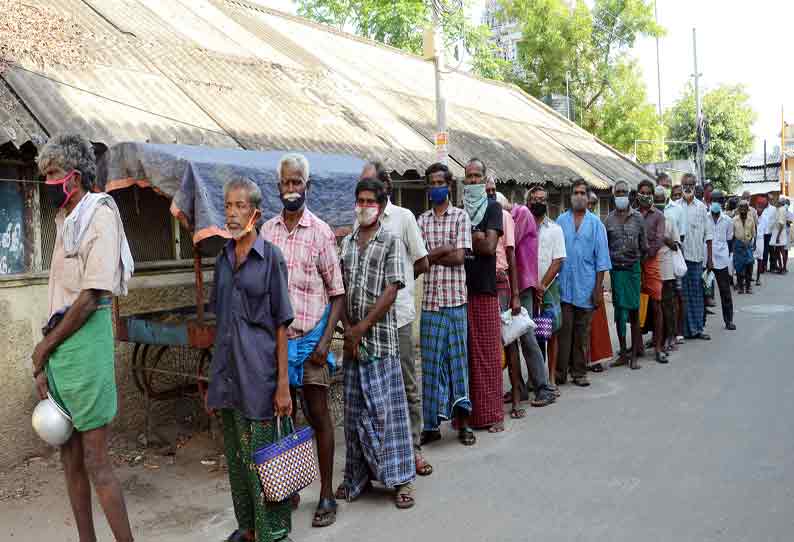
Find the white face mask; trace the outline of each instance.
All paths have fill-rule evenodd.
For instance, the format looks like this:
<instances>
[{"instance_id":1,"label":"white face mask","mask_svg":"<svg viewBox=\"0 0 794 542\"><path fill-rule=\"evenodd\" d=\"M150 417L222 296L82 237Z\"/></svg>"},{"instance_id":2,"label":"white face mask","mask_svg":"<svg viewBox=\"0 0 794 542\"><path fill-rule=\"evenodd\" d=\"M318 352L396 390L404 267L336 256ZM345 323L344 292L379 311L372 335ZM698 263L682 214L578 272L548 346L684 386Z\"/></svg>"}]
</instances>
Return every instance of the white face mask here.
<instances>
[{"instance_id":1,"label":"white face mask","mask_svg":"<svg viewBox=\"0 0 794 542\"><path fill-rule=\"evenodd\" d=\"M377 218L379 213L379 205L371 205L364 206L360 205L356 205L355 209L356 219L361 226L367 227L373 224Z\"/></svg>"}]
</instances>

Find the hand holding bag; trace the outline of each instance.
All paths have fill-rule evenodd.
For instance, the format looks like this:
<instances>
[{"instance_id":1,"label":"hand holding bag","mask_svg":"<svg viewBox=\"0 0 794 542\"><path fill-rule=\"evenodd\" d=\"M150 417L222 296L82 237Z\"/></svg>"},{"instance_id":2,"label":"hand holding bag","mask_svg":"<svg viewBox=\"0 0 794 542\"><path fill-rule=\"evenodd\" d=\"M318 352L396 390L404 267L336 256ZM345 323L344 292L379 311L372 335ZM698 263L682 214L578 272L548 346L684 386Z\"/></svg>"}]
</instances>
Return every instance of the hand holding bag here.
<instances>
[{"instance_id":1,"label":"hand holding bag","mask_svg":"<svg viewBox=\"0 0 794 542\"><path fill-rule=\"evenodd\" d=\"M512 343L531 329L535 327L535 323L530 317L526 309L522 306L520 314L516 315L512 315L512 310L508 310L501 314L501 320L502 324L501 329L502 340L504 345L508 345Z\"/></svg>"},{"instance_id":2,"label":"hand holding bag","mask_svg":"<svg viewBox=\"0 0 794 542\"><path fill-rule=\"evenodd\" d=\"M281 502L314 482L318 476L318 468L313 443L314 431L309 427L305 427L282 438L281 429L281 417L276 417L277 442L263 447L253 453L253 459L261 484L264 497L269 502Z\"/></svg>"},{"instance_id":3,"label":"hand holding bag","mask_svg":"<svg viewBox=\"0 0 794 542\"><path fill-rule=\"evenodd\" d=\"M682 278L686 275L688 270L687 265L682 252L682 250L679 246L678 250L672 251L673 259L673 268L674 274L676 278Z\"/></svg>"}]
</instances>

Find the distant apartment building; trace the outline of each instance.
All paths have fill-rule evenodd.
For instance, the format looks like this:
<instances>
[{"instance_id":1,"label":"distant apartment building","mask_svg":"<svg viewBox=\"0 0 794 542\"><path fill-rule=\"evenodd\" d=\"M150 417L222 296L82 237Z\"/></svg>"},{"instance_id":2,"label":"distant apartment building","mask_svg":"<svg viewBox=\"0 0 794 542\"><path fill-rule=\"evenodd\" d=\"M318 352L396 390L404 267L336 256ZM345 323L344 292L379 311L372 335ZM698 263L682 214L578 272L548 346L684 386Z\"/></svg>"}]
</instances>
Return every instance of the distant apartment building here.
<instances>
[{"instance_id":1,"label":"distant apartment building","mask_svg":"<svg viewBox=\"0 0 794 542\"><path fill-rule=\"evenodd\" d=\"M492 41L497 47L499 52L499 56L507 61L515 63L518 55L518 44L522 38L522 33L520 25L515 21L502 21L499 16L500 6L501 2L498 0L487 0L482 17L482 22L490 28L492 33Z\"/></svg>"}]
</instances>

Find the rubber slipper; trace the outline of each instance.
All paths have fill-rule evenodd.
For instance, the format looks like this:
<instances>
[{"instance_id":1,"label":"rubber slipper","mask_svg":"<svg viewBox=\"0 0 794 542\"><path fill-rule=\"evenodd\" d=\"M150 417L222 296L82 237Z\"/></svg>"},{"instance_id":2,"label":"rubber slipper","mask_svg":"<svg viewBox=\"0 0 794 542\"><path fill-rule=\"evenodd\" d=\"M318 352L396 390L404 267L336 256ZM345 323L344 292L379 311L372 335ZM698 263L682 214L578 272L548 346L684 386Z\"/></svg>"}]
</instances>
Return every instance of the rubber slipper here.
<instances>
[{"instance_id":1,"label":"rubber slipper","mask_svg":"<svg viewBox=\"0 0 794 542\"><path fill-rule=\"evenodd\" d=\"M312 521L312 526L317 528L330 526L335 523L336 519L338 505L334 499L322 498L319 502Z\"/></svg>"},{"instance_id":2,"label":"rubber slipper","mask_svg":"<svg viewBox=\"0 0 794 542\"><path fill-rule=\"evenodd\" d=\"M420 476L429 476L433 473L433 469L432 465L427 462L421 454L415 454L416 474Z\"/></svg>"},{"instance_id":3,"label":"rubber slipper","mask_svg":"<svg viewBox=\"0 0 794 542\"><path fill-rule=\"evenodd\" d=\"M407 509L411 508L415 505L414 490L413 486L409 483L398 487L395 497L395 504L398 509Z\"/></svg>"},{"instance_id":4,"label":"rubber slipper","mask_svg":"<svg viewBox=\"0 0 794 542\"><path fill-rule=\"evenodd\" d=\"M527 414L526 413L525 409L518 408L514 408L513 410L512 408L510 415L511 419L520 419L525 418Z\"/></svg>"},{"instance_id":5,"label":"rubber slipper","mask_svg":"<svg viewBox=\"0 0 794 542\"><path fill-rule=\"evenodd\" d=\"M476 437L472 429L467 427L459 430L458 434L458 438L461 443L465 446L473 446L476 442Z\"/></svg>"}]
</instances>

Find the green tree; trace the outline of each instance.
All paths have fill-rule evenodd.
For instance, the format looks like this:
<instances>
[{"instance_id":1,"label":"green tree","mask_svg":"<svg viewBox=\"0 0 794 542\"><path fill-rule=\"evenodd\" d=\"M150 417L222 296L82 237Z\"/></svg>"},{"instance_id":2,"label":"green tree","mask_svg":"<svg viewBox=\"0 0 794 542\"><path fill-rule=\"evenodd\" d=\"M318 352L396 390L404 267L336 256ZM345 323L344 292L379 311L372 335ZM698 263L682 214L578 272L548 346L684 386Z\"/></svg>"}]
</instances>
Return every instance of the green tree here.
<instances>
[{"instance_id":1,"label":"green tree","mask_svg":"<svg viewBox=\"0 0 794 542\"><path fill-rule=\"evenodd\" d=\"M635 139L661 139L662 128L652 106L647 103L647 95L638 65L626 56L639 37L663 35L663 29L655 23L652 2L647 0L595 0L591 7L582 0L578 0L572 5L564 0L503 0L499 17L514 22L521 27L523 38L518 47L518 65L511 79L534 97L542 98L554 93L565 94L567 80L569 93L575 105L576 119L584 127L623 152L633 152ZM643 144L638 150L640 160L656 159L660 154L660 146Z\"/></svg>"},{"instance_id":2,"label":"green tree","mask_svg":"<svg viewBox=\"0 0 794 542\"><path fill-rule=\"evenodd\" d=\"M583 127L619 150L625 153L634 153L635 140L646 140L636 146L638 162L649 162L660 160L662 147L661 140L664 129L659 120L655 106L649 103L641 71L637 61L626 56L616 61L610 83L583 117Z\"/></svg>"},{"instance_id":3,"label":"green tree","mask_svg":"<svg viewBox=\"0 0 794 542\"><path fill-rule=\"evenodd\" d=\"M738 183L738 165L741 159L752 150L753 144L752 126L757 116L749 103L749 96L744 86L724 84L705 93L702 99L703 114L708 124L710 139L709 147L705 155L705 176L724 190L732 191ZM668 139L695 141L696 133L696 106L693 86L689 84L682 95L667 113ZM690 158L694 155L694 148L673 147L670 156L683 159Z\"/></svg>"},{"instance_id":4,"label":"green tree","mask_svg":"<svg viewBox=\"0 0 794 542\"><path fill-rule=\"evenodd\" d=\"M344 30L351 31L361 36L416 54L421 53L423 30L432 20L431 2L427 0L298 0L298 13L302 16ZM494 46L490 41L490 31L486 25L472 25L467 19L464 8L467 2L463 2L463 7L441 16L441 21L447 43L460 43L469 55L469 61L474 72L483 77L500 80L504 79L509 67L508 63L498 57ZM465 54L462 48L458 47L459 55Z\"/></svg>"}]
</instances>

